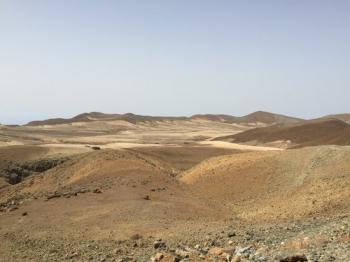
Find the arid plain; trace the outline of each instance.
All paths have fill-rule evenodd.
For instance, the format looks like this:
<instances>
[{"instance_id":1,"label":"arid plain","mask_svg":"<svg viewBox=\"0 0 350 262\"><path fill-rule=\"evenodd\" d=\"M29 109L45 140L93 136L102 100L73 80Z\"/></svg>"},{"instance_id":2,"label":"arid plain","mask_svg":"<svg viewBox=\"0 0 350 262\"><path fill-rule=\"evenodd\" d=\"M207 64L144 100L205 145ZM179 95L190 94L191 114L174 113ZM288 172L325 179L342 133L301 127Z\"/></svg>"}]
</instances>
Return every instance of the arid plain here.
<instances>
[{"instance_id":1,"label":"arid plain","mask_svg":"<svg viewBox=\"0 0 350 262\"><path fill-rule=\"evenodd\" d=\"M307 120L259 111L243 117L223 115L197 115L190 117L157 117L133 115L104 114L95 112L82 114L70 119L54 119L32 122L22 126L0 126L0 261L350 261L350 115L346 114L329 116Z\"/></svg>"}]
</instances>

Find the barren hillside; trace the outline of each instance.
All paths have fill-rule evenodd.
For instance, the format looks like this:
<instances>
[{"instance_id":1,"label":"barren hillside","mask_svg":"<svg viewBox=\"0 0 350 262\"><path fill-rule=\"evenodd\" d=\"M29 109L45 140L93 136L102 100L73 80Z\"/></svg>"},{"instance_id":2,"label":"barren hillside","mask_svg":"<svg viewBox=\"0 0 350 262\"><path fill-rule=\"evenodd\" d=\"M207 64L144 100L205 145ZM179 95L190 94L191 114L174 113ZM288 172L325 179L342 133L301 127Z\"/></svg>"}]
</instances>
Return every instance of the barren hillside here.
<instances>
[{"instance_id":1,"label":"barren hillside","mask_svg":"<svg viewBox=\"0 0 350 262\"><path fill-rule=\"evenodd\" d=\"M349 201L350 195L347 188L350 184L350 147L324 146L322 147L313 147L285 151L244 153L235 155L212 158L194 167L182 175L180 181L188 185L198 194L231 207L233 212L240 217L256 221L264 219L271 219L328 214L330 212L338 212L344 208L349 211Z\"/></svg>"},{"instance_id":2,"label":"barren hillside","mask_svg":"<svg viewBox=\"0 0 350 262\"><path fill-rule=\"evenodd\" d=\"M346 114L347 113L343 114L339 114L329 115L322 118L327 119L336 119L341 120L348 123L349 125L350 123L350 114Z\"/></svg>"},{"instance_id":3,"label":"barren hillside","mask_svg":"<svg viewBox=\"0 0 350 262\"><path fill-rule=\"evenodd\" d=\"M201 119L213 121L218 121L230 123L243 124L251 124L249 125L258 124L269 125L276 124L291 123L295 123L303 121L302 119L287 116L283 115L277 114L261 111L258 111L244 116L238 117L227 115L213 115L209 114L203 115L195 115L190 118L195 119Z\"/></svg>"},{"instance_id":4,"label":"barren hillside","mask_svg":"<svg viewBox=\"0 0 350 262\"><path fill-rule=\"evenodd\" d=\"M239 118L238 121L240 123L263 123L269 125L277 124L296 123L303 121L303 119L277 114L262 111L258 111L256 112L255 112Z\"/></svg>"},{"instance_id":5,"label":"barren hillside","mask_svg":"<svg viewBox=\"0 0 350 262\"><path fill-rule=\"evenodd\" d=\"M58 260L70 256L81 259L91 257L101 259L105 256L93 251L97 250L111 257L130 257L149 258L154 252L161 251L167 262L186 253L195 262L203 254L193 249L196 243L212 251L204 253L206 261L213 261L218 255L213 250L232 250L227 252L237 252L231 245L252 245L253 250L261 249L264 255L272 258L281 252L295 252L302 227L312 241L319 241L313 236L328 226L327 218L350 213L350 195L348 189L350 185L350 147L324 146L282 151L237 153L205 159L211 155L224 154L229 152L211 152L211 148L201 148L209 151L200 159L184 164L176 153L181 154L181 149L142 148L129 150L106 150L81 154L43 173L29 177L21 183L1 190L0 234L8 236L3 243L5 258L26 256L32 258L39 253L43 255L55 249L51 257ZM296 231L288 232L279 227L285 221L292 221ZM320 222L307 228L302 226L316 215ZM270 243L260 239L259 235L278 243L277 247L266 249ZM184 149L188 157L196 159L196 149ZM47 245L28 249L28 245L47 241ZM176 250L177 255L167 248L156 248L152 246L164 244ZM343 246L334 240L326 244L330 249L333 244ZM291 246L278 247L283 239ZM311 241L304 253L312 249ZM21 252L14 256L15 246ZM254 233L247 238L247 229ZM215 241L214 248L207 239ZM96 247L90 250L89 242ZM114 251L116 244L120 251Z\"/></svg>"},{"instance_id":6,"label":"barren hillside","mask_svg":"<svg viewBox=\"0 0 350 262\"><path fill-rule=\"evenodd\" d=\"M306 121L301 123L284 125L277 125L249 130L230 136L216 138L215 140L220 140L238 143L261 144L266 144L273 145L274 141L276 145L284 145L288 147L299 147L321 145L350 145L350 126L346 123L340 120L334 119L326 119L324 120L320 120Z\"/></svg>"}]
</instances>

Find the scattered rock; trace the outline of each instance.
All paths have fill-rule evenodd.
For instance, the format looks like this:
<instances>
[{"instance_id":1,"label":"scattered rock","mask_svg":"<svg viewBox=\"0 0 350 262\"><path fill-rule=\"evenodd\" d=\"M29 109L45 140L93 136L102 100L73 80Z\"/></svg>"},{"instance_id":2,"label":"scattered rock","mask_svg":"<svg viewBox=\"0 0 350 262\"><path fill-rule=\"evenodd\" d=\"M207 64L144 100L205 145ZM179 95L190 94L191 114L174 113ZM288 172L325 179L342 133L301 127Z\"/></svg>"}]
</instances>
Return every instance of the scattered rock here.
<instances>
[{"instance_id":1,"label":"scattered rock","mask_svg":"<svg viewBox=\"0 0 350 262\"><path fill-rule=\"evenodd\" d=\"M214 248L209 249L208 253L212 255L217 256L221 255L224 251L223 248L216 247L212 247Z\"/></svg>"},{"instance_id":2,"label":"scattered rock","mask_svg":"<svg viewBox=\"0 0 350 262\"><path fill-rule=\"evenodd\" d=\"M281 259L280 258L280 262L306 262L308 261L307 257L303 254L295 254L297 255L293 255L285 257Z\"/></svg>"},{"instance_id":3,"label":"scattered rock","mask_svg":"<svg viewBox=\"0 0 350 262\"><path fill-rule=\"evenodd\" d=\"M190 252L179 249L176 249L175 252L176 257L178 257L182 259L183 258L188 258L190 253Z\"/></svg>"},{"instance_id":4,"label":"scattered rock","mask_svg":"<svg viewBox=\"0 0 350 262\"><path fill-rule=\"evenodd\" d=\"M236 236L236 233L233 231L229 231L231 232L227 232L229 233L227 234L229 238Z\"/></svg>"},{"instance_id":5,"label":"scattered rock","mask_svg":"<svg viewBox=\"0 0 350 262\"><path fill-rule=\"evenodd\" d=\"M119 248L117 248L113 250L113 252L116 256L117 255L122 253L122 250Z\"/></svg>"},{"instance_id":6,"label":"scattered rock","mask_svg":"<svg viewBox=\"0 0 350 262\"><path fill-rule=\"evenodd\" d=\"M23 212L22 215L23 216L27 216L29 214L27 212Z\"/></svg>"},{"instance_id":7,"label":"scattered rock","mask_svg":"<svg viewBox=\"0 0 350 262\"><path fill-rule=\"evenodd\" d=\"M66 192L61 195L66 198L70 198L72 195L72 193L68 192Z\"/></svg>"},{"instance_id":8,"label":"scattered rock","mask_svg":"<svg viewBox=\"0 0 350 262\"><path fill-rule=\"evenodd\" d=\"M154 257L154 261L157 262L161 261L164 257L165 256L161 253L157 253Z\"/></svg>"},{"instance_id":9,"label":"scattered rock","mask_svg":"<svg viewBox=\"0 0 350 262\"><path fill-rule=\"evenodd\" d=\"M183 259L181 257L177 256L175 256L173 260L173 262L179 262Z\"/></svg>"},{"instance_id":10,"label":"scattered rock","mask_svg":"<svg viewBox=\"0 0 350 262\"><path fill-rule=\"evenodd\" d=\"M18 174L14 173L12 173L8 176L8 180L11 185L14 185L21 182L22 178L22 176Z\"/></svg>"},{"instance_id":11,"label":"scattered rock","mask_svg":"<svg viewBox=\"0 0 350 262\"><path fill-rule=\"evenodd\" d=\"M70 259L74 258L78 256L78 254L79 253L75 252L68 256Z\"/></svg>"},{"instance_id":12,"label":"scattered rock","mask_svg":"<svg viewBox=\"0 0 350 262\"><path fill-rule=\"evenodd\" d=\"M77 191L76 192L76 193L85 194L83 193L88 193L89 191L89 190L85 188L82 188Z\"/></svg>"},{"instance_id":13,"label":"scattered rock","mask_svg":"<svg viewBox=\"0 0 350 262\"><path fill-rule=\"evenodd\" d=\"M130 239L133 240L138 240L143 238L142 235L138 234L135 234L131 236Z\"/></svg>"},{"instance_id":14,"label":"scattered rock","mask_svg":"<svg viewBox=\"0 0 350 262\"><path fill-rule=\"evenodd\" d=\"M234 255L235 253L235 248L226 248L222 250L224 251L223 252L230 255Z\"/></svg>"},{"instance_id":15,"label":"scattered rock","mask_svg":"<svg viewBox=\"0 0 350 262\"><path fill-rule=\"evenodd\" d=\"M155 249L161 249L166 247L166 246L165 242L160 239L158 240L156 240L153 245Z\"/></svg>"},{"instance_id":16,"label":"scattered rock","mask_svg":"<svg viewBox=\"0 0 350 262\"><path fill-rule=\"evenodd\" d=\"M200 254L199 257L200 259L205 260L206 258L207 257L203 254Z\"/></svg>"},{"instance_id":17,"label":"scattered rock","mask_svg":"<svg viewBox=\"0 0 350 262\"><path fill-rule=\"evenodd\" d=\"M232 257L231 262L240 262L241 260L240 256L235 255L234 257L233 255L233 259Z\"/></svg>"},{"instance_id":18,"label":"scattered rock","mask_svg":"<svg viewBox=\"0 0 350 262\"><path fill-rule=\"evenodd\" d=\"M97 188L93 190L93 193L99 194L102 193L101 189Z\"/></svg>"},{"instance_id":19,"label":"scattered rock","mask_svg":"<svg viewBox=\"0 0 350 262\"><path fill-rule=\"evenodd\" d=\"M248 246L246 247L237 249L237 254L244 254L251 253L253 251L253 247L252 246Z\"/></svg>"},{"instance_id":20,"label":"scattered rock","mask_svg":"<svg viewBox=\"0 0 350 262\"><path fill-rule=\"evenodd\" d=\"M54 193L48 194L46 197L46 199L47 201L54 198L60 198L61 196L62 195L56 192Z\"/></svg>"},{"instance_id":21,"label":"scattered rock","mask_svg":"<svg viewBox=\"0 0 350 262\"><path fill-rule=\"evenodd\" d=\"M150 200L150 199L149 195L147 195L142 199L146 200Z\"/></svg>"},{"instance_id":22,"label":"scattered rock","mask_svg":"<svg viewBox=\"0 0 350 262\"><path fill-rule=\"evenodd\" d=\"M16 210L19 208L17 206L13 206L9 208L8 211L11 212Z\"/></svg>"}]
</instances>

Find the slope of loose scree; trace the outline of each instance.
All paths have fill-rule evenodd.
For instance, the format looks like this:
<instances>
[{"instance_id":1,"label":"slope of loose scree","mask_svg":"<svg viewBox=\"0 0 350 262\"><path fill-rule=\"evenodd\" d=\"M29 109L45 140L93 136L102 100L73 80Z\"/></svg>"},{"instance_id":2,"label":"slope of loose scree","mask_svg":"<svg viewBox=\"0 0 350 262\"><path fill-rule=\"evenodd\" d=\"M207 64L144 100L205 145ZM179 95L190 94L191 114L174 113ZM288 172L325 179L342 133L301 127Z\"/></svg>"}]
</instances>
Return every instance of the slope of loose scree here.
<instances>
[{"instance_id":1,"label":"slope of loose scree","mask_svg":"<svg viewBox=\"0 0 350 262\"><path fill-rule=\"evenodd\" d=\"M348 189L350 185L350 147L324 146L276 152L262 152L246 153L229 156L224 156L210 159L194 167L182 175L180 181L188 185L190 189L202 197L208 198L230 208L240 218L257 220L301 217L319 214L339 213L350 208L350 193Z\"/></svg>"}]
</instances>

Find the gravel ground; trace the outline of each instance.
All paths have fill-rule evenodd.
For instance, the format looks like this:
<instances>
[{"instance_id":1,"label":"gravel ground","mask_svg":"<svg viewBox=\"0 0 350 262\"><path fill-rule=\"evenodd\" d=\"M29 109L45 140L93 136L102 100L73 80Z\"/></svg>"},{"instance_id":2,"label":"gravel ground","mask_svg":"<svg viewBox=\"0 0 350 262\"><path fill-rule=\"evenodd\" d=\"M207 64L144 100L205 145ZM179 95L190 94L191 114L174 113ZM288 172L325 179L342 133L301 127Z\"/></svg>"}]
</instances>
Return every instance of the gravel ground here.
<instances>
[{"instance_id":1,"label":"gravel ground","mask_svg":"<svg viewBox=\"0 0 350 262\"><path fill-rule=\"evenodd\" d=\"M136 234L129 239L121 240L83 240L51 238L52 237L33 238L26 232L13 231L1 229L2 251L7 250L1 256L0 261L350 261L350 214L331 218L314 218L301 221L288 221L280 223L266 223L262 225L245 225L234 223L227 223L224 227L189 230L179 236L165 236L161 239L150 236L146 237Z\"/></svg>"}]
</instances>

